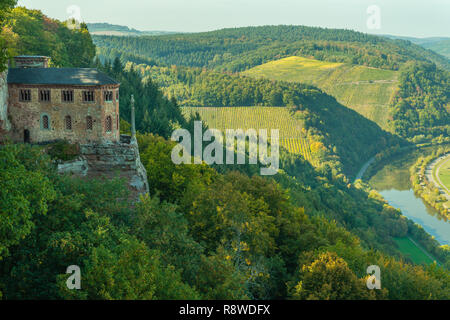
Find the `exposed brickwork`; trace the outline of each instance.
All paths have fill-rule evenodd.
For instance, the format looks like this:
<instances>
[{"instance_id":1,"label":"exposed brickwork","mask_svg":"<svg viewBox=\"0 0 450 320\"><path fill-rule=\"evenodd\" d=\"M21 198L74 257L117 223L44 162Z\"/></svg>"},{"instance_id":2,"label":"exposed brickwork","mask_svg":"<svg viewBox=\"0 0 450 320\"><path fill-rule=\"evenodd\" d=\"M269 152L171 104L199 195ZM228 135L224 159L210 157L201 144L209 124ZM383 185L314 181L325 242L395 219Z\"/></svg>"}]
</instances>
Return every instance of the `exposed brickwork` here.
<instances>
[{"instance_id":1,"label":"exposed brickwork","mask_svg":"<svg viewBox=\"0 0 450 320\"><path fill-rule=\"evenodd\" d=\"M57 85L46 86L9 84L9 113L12 126L10 137L14 142L24 142L28 130L30 143L37 143L65 139L73 143L85 144L90 143L116 142L120 141L119 116L119 103L116 99L116 93L119 89L119 85L97 86L63 86ZM95 102L83 102L83 91L94 90ZM31 102L20 101L20 90L31 90ZM63 102L62 92L72 90L74 94L74 102ZM50 90L50 102L40 101L40 90ZM42 118L45 114L49 118L50 129L44 129ZM104 101L104 91L113 91L112 101ZM112 131L106 130L106 119L109 115L112 120ZM71 118L71 130L66 129L66 116ZM92 118L92 130L88 130L88 115Z\"/></svg>"}]
</instances>

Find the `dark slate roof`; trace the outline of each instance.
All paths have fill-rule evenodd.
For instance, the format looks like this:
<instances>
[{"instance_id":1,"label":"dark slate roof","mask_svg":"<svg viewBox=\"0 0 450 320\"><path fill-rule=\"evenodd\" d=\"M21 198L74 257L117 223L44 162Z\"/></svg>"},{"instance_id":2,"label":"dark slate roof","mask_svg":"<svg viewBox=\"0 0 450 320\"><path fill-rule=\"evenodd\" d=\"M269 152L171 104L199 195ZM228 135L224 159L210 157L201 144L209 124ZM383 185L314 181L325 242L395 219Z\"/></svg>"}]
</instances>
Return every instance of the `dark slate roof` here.
<instances>
[{"instance_id":1,"label":"dark slate roof","mask_svg":"<svg viewBox=\"0 0 450 320\"><path fill-rule=\"evenodd\" d=\"M96 69L80 68L11 68L9 70L7 82L13 84L22 84L45 85L78 85L85 86L108 85L114 85L119 83L105 74Z\"/></svg>"}]
</instances>

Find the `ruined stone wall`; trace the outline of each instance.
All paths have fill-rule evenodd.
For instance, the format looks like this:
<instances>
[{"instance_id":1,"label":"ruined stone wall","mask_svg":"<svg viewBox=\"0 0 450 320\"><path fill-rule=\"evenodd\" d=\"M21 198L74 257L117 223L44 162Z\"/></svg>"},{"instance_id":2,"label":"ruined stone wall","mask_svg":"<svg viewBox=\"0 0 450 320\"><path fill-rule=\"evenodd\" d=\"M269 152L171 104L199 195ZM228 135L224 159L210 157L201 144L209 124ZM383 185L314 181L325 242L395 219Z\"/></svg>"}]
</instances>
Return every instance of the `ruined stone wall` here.
<instances>
[{"instance_id":1,"label":"ruined stone wall","mask_svg":"<svg viewBox=\"0 0 450 320\"><path fill-rule=\"evenodd\" d=\"M7 70L4 72L0 73L0 141L4 138L5 138L10 129L10 123L8 117L8 95L7 74Z\"/></svg>"},{"instance_id":2,"label":"ruined stone wall","mask_svg":"<svg viewBox=\"0 0 450 320\"><path fill-rule=\"evenodd\" d=\"M73 86L34 86L9 84L9 112L12 128L11 139L16 142L23 142L25 129L29 131L31 144L65 139L70 142L82 144L116 142L120 141L119 114L119 102L116 98L116 94L119 90L118 86L77 87ZM51 102L39 102L39 90L51 90ZM31 89L31 101L27 102L19 101L21 89ZM62 92L66 90L74 90L74 102L63 102ZM87 90L93 90L95 95L95 102L83 102L83 92ZM104 101L104 90L113 91L113 102ZM42 117L45 115L49 117L50 129L43 128ZM66 130L65 120L66 116L70 116L72 120L72 130ZM107 132L105 122L108 115L112 120L112 130ZM87 116L93 117L93 130L87 130Z\"/></svg>"},{"instance_id":3,"label":"ruined stone wall","mask_svg":"<svg viewBox=\"0 0 450 320\"><path fill-rule=\"evenodd\" d=\"M133 198L137 199L140 194L144 194L149 192L149 187L147 177L147 173L140 159L138 145L135 143L110 143L106 144L86 144L80 146L81 155L77 160L58 164L58 171L61 173L68 173L87 178L102 178L111 179L117 177L124 178L127 182L128 187L131 192Z\"/></svg>"}]
</instances>

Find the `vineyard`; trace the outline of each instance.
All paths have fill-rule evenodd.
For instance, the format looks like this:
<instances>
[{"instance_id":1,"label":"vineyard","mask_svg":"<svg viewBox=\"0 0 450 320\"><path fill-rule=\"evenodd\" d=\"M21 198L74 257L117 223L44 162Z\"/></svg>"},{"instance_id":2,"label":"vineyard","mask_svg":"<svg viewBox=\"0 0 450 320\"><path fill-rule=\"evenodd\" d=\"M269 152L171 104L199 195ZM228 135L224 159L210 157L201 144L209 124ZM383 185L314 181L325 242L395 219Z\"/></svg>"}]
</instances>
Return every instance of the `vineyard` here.
<instances>
[{"instance_id":1,"label":"vineyard","mask_svg":"<svg viewBox=\"0 0 450 320\"><path fill-rule=\"evenodd\" d=\"M308 141L303 137L301 121L294 119L287 108L277 107L184 107L182 110L185 117L189 118L193 115L198 112L203 121L211 128L218 129L224 132L227 129L253 129L257 130L262 129L267 129L269 134L271 129L279 129L280 145L291 153L301 155L307 160L312 162L311 150Z\"/></svg>"},{"instance_id":2,"label":"vineyard","mask_svg":"<svg viewBox=\"0 0 450 320\"><path fill-rule=\"evenodd\" d=\"M256 78L263 78L293 82L308 83L316 86L333 96L341 103L380 125L381 127L386 128L389 113L388 109L391 99L398 85L398 72L390 70L386 70L362 66L339 63L328 62L294 56L271 62L258 66L244 72L242 74Z\"/></svg>"}]
</instances>

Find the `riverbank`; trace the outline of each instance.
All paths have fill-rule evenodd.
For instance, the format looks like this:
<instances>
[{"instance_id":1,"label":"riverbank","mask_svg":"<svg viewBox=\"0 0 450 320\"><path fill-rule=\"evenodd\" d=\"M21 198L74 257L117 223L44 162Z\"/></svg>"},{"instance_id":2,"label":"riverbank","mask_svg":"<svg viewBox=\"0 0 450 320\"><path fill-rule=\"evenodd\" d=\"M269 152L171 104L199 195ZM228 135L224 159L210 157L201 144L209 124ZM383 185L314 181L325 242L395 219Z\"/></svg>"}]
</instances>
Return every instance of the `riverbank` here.
<instances>
[{"instance_id":1,"label":"riverbank","mask_svg":"<svg viewBox=\"0 0 450 320\"><path fill-rule=\"evenodd\" d=\"M445 252L443 245L450 245L450 223L446 222L438 213L435 209L430 206L418 195L413 190L410 179L410 169L420 156L432 154L439 146L416 146L413 148L408 148L408 152L400 152L400 149L389 158L385 157L378 161L371 161L369 166L365 163L366 172L361 172L358 174L364 178L362 185L367 185L367 190L377 191L380 196L384 198L389 205L399 210L399 213L406 217L408 221L408 231L406 237L394 239L396 246L402 253L405 257L417 264L428 264L432 261L444 263L448 258L448 253Z\"/></svg>"},{"instance_id":2,"label":"riverbank","mask_svg":"<svg viewBox=\"0 0 450 320\"><path fill-rule=\"evenodd\" d=\"M444 181L450 180L446 177L450 175L450 173L444 172L441 172L446 169L450 170L450 157L450 153L449 153L442 157L441 157L432 169L432 178L435 183L441 190L445 195L449 201L449 206L450 204L450 184L449 182L445 183Z\"/></svg>"},{"instance_id":3,"label":"riverbank","mask_svg":"<svg viewBox=\"0 0 450 320\"><path fill-rule=\"evenodd\" d=\"M444 160L447 161L450 156L450 147L445 148L440 148L432 154L426 157L420 157L410 169L411 178L410 178L414 192L435 209L436 209L439 214L447 220L450 219L450 196L444 188L446 186L441 186L438 181L438 177L436 175L439 170L439 166Z\"/></svg>"}]
</instances>

